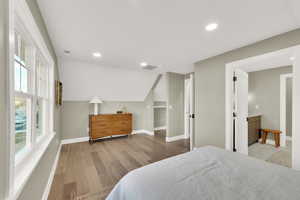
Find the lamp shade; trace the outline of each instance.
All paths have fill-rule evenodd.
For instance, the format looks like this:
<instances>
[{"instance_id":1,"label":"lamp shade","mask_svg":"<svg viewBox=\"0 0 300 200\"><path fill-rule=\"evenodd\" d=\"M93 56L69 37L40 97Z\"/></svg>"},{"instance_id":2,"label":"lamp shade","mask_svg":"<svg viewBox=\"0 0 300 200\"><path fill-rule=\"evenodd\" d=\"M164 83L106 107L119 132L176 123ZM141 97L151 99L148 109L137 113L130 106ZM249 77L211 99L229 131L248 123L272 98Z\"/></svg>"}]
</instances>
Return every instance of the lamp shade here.
<instances>
[{"instance_id":1,"label":"lamp shade","mask_svg":"<svg viewBox=\"0 0 300 200\"><path fill-rule=\"evenodd\" d=\"M95 97L88 103L93 104L101 104L104 102L97 97Z\"/></svg>"}]
</instances>

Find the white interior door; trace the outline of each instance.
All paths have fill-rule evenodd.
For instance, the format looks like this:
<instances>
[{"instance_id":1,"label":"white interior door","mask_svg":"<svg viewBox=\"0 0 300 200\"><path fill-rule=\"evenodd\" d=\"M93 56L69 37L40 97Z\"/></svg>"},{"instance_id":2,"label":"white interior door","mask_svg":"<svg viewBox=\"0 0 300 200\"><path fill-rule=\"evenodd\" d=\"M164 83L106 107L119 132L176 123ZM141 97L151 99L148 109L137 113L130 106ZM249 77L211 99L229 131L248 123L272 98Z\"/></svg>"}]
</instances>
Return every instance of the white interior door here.
<instances>
[{"instance_id":1,"label":"white interior door","mask_svg":"<svg viewBox=\"0 0 300 200\"><path fill-rule=\"evenodd\" d=\"M190 79L185 79L185 108L184 107L185 111L185 138L189 138L190 134Z\"/></svg>"},{"instance_id":2,"label":"white interior door","mask_svg":"<svg viewBox=\"0 0 300 200\"><path fill-rule=\"evenodd\" d=\"M235 121L235 143L237 152L242 153L248 155L248 124L247 120L248 116L248 74L242 70L236 69L235 72L236 81L235 82L235 99L234 108L236 116L234 119Z\"/></svg>"},{"instance_id":3,"label":"white interior door","mask_svg":"<svg viewBox=\"0 0 300 200\"><path fill-rule=\"evenodd\" d=\"M189 106L190 114L190 118L189 122L190 124L189 128L190 140L190 150L193 150L194 148L194 122L195 118L194 103L194 74L191 74L190 77L190 88L189 86L190 92L190 96L189 100L190 100Z\"/></svg>"}]
</instances>

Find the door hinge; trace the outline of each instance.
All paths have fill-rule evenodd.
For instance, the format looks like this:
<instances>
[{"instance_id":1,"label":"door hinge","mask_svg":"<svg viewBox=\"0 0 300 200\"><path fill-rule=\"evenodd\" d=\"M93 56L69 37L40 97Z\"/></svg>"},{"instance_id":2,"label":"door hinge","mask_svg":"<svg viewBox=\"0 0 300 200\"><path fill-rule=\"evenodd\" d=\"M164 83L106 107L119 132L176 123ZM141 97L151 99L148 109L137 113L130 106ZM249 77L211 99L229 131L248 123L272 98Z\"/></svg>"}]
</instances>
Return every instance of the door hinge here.
<instances>
[{"instance_id":1,"label":"door hinge","mask_svg":"<svg viewBox=\"0 0 300 200\"><path fill-rule=\"evenodd\" d=\"M233 113L233 117L237 117L236 113L234 111Z\"/></svg>"},{"instance_id":2,"label":"door hinge","mask_svg":"<svg viewBox=\"0 0 300 200\"><path fill-rule=\"evenodd\" d=\"M234 82L238 81L237 80L237 76L234 76L233 79Z\"/></svg>"},{"instance_id":3,"label":"door hinge","mask_svg":"<svg viewBox=\"0 0 300 200\"><path fill-rule=\"evenodd\" d=\"M190 117L190 118L194 119L195 118L195 114L191 114Z\"/></svg>"}]
</instances>

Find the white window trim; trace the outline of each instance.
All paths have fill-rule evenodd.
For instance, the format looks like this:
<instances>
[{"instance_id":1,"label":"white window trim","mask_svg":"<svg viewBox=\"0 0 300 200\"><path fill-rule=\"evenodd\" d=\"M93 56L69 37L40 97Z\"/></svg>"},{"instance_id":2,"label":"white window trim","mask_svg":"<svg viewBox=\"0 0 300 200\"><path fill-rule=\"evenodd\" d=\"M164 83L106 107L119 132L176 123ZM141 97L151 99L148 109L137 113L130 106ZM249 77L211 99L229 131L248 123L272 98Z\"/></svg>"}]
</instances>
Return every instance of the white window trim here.
<instances>
[{"instance_id":1,"label":"white window trim","mask_svg":"<svg viewBox=\"0 0 300 200\"><path fill-rule=\"evenodd\" d=\"M9 4L9 75L9 89L10 115L9 142L10 146L9 159L9 176L7 182L9 186L7 193L7 197L12 200L17 199L21 193L23 189L40 160L55 136L54 125L54 69L55 63L49 51L41 33L29 8L26 1L12 0ZM17 23L21 23L26 29L35 45L39 50L49 65L49 81L50 83L49 88L51 92L49 96L50 116L49 129L45 135L41 136L40 140L31 147L31 151L21 163L22 167L19 168L19 173L15 175L16 168L15 157L14 116L14 101L13 94L15 93L14 88L14 43L15 19L19 19Z\"/></svg>"}]
</instances>

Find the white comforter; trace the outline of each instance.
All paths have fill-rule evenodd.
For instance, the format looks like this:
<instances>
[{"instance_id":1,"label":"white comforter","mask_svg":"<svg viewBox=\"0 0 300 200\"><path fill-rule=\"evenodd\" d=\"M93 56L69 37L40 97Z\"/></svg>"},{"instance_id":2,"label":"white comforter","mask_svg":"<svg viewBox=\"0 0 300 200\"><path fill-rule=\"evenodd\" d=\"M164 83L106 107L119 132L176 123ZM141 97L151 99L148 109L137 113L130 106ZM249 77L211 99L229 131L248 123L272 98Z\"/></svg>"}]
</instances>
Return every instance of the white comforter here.
<instances>
[{"instance_id":1,"label":"white comforter","mask_svg":"<svg viewBox=\"0 0 300 200\"><path fill-rule=\"evenodd\" d=\"M237 153L232 153L213 147L205 147L197 150L151 164L131 172L121 179L107 198L107 200L177 200L181 199L194 200L300 200L300 172L254 159Z\"/></svg>"}]
</instances>

